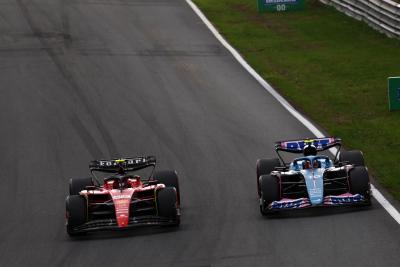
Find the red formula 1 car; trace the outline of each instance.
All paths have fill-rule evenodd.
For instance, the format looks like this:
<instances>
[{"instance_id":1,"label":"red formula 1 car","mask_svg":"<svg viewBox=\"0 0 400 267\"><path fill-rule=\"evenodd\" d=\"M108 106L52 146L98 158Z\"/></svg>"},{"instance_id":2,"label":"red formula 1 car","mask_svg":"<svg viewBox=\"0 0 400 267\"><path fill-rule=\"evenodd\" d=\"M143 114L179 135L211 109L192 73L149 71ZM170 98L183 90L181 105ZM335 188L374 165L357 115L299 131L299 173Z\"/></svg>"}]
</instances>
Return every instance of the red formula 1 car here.
<instances>
[{"instance_id":1,"label":"red formula 1 car","mask_svg":"<svg viewBox=\"0 0 400 267\"><path fill-rule=\"evenodd\" d=\"M156 159L152 156L142 157L91 161L89 168L93 177L71 179L69 186L70 195L66 199L66 222L67 232L70 236L92 231L124 229L140 225L180 225L180 197L177 171L154 171L156 164Z\"/></svg>"}]
</instances>

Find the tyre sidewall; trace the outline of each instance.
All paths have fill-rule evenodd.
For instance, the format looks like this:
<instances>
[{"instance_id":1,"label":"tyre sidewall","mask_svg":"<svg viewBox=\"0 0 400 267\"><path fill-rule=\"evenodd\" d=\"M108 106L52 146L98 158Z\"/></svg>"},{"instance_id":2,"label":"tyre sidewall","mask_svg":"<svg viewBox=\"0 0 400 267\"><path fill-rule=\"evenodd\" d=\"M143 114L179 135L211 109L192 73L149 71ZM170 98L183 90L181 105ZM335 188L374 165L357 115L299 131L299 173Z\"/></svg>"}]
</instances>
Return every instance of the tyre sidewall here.
<instances>
[{"instance_id":1,"label":"tyre sidewall","mask_svg":"<svg viewBox=\"0 0 400 267\"><path fill-rule=\"evenodd\" d=\"M70 195L79 195L79 191L80 192L86 188L86 186L94 186L93 181L91 177L86 177L84 178L71 178L69 182L69 189Z\"/></svg>"},{"instance_id":2,"label":"tyre sidewall","mask_svg":"<svg viewBox=\"0 0 400 267\"><path fill-rule=\"evenodd\" d=\"M66 201L67 223L67 232L71 235L75 234L74 233L74 228L79 226L87 222L87 200L82 196L74 195L70 195L72 196L67 196Z\"/></svg>"},{"instance_id":3,"label":"tyre sidewall","mask_svg":"<svg viewBox=\"0 0 400 267\"><path fill-rule=\"evenodd\" d=\"M264 175L260 176L260 186L261 198L260 196L261 201L260 206L261 204L261 210L265 212L268 205L272 203L274 201L278 201L281 199L279 178L275 176L271 175Z\"/></svg>"},{"instance_id":4,"label":"tyre sidewall","mask_svg":"<svg viewBox=\"0 0 400 267\"><path fill-rule=\"evenodd\" d=\"M259 197L261 196L260 181L260 177L263 175L268 175L277 167L281 166L280 160L277 158L273 158L269 159L258 159L257 162L256 166L257 184L257 189Z\"/></svg>"},{"instance_id":5,"label":"tyre sidewall","mask_svg":"<svg viewBox=\"0 0 400 267\"><path fill-rule=\"evenodd\" d=\"M358 150L353 150L351 151L342 151L339 156L339 161L342 162L348 162L353 165L356 166L365 166L365 162L364 157L362 152Z\"/></svg>"},{"instance_id":6,"label":"tyre sidewall","mask_svg":"<svg viewBox=\"0 0 400 267\"><path fill-rule=\"evenodd\" d=\"M164 188L159 190L157 193L156 199L157 203L157 212L160 217L162 217L172 219L178 221L178 217L177 208L178 208L177 195L176 189L173 187L166 187Z\"/></svg>"},{"instance_id":7,"label":"tyre sidewall","mask_svg":"<svg viewBox=\"0 0 400 267\"><path fill-rule=\"evenodd\" d=\"M363 196L368 199L370 198L370 183L368 171L364 166L356 166L349 171L349 181L350 193L355 194L359 194Z\"/></svg>"},{"instance_id":8,"label":"tyre sidewall","mask_svg":"<svg viewBox=\"0 0 400 267\"><path fill-rule=\"evenodd\" d=\"M158 181L158 182L163 184L167 187L174 187L176 190L177 198L179 205L180 203L180 194L179 181L177 173L175 170L163 170L161 171L156 171L153 175L153 179Z\"/></svg>"}]
</instances>

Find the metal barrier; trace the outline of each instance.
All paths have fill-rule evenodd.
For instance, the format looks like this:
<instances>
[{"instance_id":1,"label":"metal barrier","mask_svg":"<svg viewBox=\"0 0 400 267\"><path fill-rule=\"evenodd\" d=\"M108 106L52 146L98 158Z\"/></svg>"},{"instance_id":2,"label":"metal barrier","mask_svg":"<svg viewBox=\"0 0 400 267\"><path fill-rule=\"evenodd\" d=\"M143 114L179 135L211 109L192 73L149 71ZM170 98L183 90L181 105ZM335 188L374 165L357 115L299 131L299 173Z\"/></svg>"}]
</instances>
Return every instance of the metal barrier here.
<instances>
[{"instance_id":1,"label":"metal barrier","mask_svg":"<svg viewBox=\"0 0 400 267\"><path fill-rule=\"evenodd\" d=\"M390 0L318 0L325 4L333 6L340 11L358 20L364 21L374 28L390 37L400 38L400 3L397 3Z\"/></svg>"}]
</instances>

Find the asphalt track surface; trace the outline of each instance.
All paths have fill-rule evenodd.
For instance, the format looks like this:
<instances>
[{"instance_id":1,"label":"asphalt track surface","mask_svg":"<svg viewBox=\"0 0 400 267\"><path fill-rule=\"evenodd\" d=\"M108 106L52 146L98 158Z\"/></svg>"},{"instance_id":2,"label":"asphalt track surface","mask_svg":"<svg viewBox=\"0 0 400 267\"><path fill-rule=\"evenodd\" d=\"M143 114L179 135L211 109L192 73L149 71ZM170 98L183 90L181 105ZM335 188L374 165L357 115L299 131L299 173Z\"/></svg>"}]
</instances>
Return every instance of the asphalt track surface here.
<instances>
[{"instance_id":1,"label":"asphalt track surface","mask_svg":"<svg viewBox=\"0 0 400 267\"><path fill-rule=\"evenodd\" d=\"M317 209L283 214L277 218L266 219L259 214L255 181L255 163L257 158L273 156L273 141L281 139L313 136L261 87L232 57L217 41L184 1L172 0L80 0L0 0L0 183L0 266L279 266L397 266L400 259L400 227L375 201L371 209ZM156 154L160 168L175 168L180 176L183 214L181 228L138 228L131 231L91 234L84 238L71 239L66 235L64 225L64 204L68 178L88 175L87 163L91 159Z\"/></svg>"}]
</instances>

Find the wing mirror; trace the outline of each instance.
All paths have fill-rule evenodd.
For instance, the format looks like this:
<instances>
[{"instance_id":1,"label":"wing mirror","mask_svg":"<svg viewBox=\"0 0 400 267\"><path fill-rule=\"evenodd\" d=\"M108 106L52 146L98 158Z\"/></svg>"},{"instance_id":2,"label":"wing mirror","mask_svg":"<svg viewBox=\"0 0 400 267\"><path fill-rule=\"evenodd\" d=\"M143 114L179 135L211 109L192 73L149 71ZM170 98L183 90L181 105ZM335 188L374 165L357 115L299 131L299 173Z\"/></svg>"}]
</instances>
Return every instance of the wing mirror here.
<instances>
[{"instance_id":1,"label":"wing mirror","mask_svg":"<svg viewBox=\"0 0 400 267\"><path fill-rule=\"evenodd\" d=\"M150 185L156 185L160 182L157 180L149 180L148 183Z\"/></svg>"},{"instance_id":2,"label":"wing mirror","mask_svg":"<svg viewBox=\"0 0 400 267\"><path fill-rule=\"evenodd\" d=\"M89 185L84 188L88 191L91 190L95 190L97 187L93 185Z\"/></svg>"}]
</instances>

